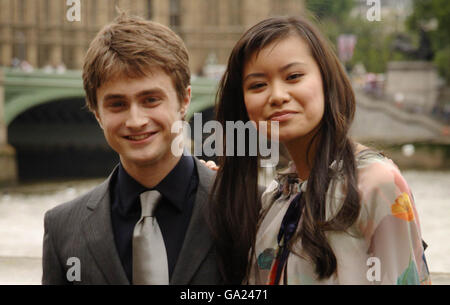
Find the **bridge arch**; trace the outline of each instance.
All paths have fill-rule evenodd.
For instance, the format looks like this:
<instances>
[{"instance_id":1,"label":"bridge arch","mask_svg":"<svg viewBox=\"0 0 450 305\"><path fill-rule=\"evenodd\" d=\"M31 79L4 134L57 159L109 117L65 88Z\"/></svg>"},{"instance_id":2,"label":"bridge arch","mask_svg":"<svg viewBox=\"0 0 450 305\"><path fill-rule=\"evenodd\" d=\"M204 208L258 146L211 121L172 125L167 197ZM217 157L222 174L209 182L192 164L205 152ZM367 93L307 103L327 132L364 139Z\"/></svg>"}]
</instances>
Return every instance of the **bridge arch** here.
<instances>
[{"instance_id":1,"label":"bridge arch","mask_svg":"<svg viewBox=\"0 0 450 305\"><path fill-rule=\"evenodd\" d=\"M118 162L118 157L107 144L102 131L93 115L85 106L84 97L76 97L55 100L36 104L20 113L8 126L8 136L9 144L15 148L19 181L29 181L43 179L57 179L65 177L102 177L107 175Z\"/></svg>"},{"instance_id":2,"label":"bridge arch","mask_svg":"<svg viewBox=\"0 0 450 305\"><path fill-rule=\"evenodd\" d=\"M77 89L65 89L62 88L58 89L54 89L35 91L29 93L21 94L13 98L6 103L5 108L5 122L7 126L16 118L22 113L35 106L60 100L65 100L69 99L76 98L84 99L85 95L83 90Z\"/></svg>"}]
</instances>

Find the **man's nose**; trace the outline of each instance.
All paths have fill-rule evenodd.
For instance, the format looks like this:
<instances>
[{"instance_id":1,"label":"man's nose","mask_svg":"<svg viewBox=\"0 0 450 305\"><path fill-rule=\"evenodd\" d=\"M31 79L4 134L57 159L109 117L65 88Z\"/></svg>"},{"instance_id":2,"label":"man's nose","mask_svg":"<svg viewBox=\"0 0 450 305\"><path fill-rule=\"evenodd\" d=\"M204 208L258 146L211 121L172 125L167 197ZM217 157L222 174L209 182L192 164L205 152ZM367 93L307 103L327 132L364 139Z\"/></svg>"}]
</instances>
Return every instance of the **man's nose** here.
<instances>
[{"instance_id":1,"label":"man's nose","mask_svg":"<svg viewBox=\"0 0 450 305\"><path fill-rule=\"evenodd\" d=\"M131 128L140 128L144 126L148 123L148 119L145 114L145 111L138 106L139 105L132 104L129 109L128 116L126 122L126 127Z\"/></svg>"}]
</instances>

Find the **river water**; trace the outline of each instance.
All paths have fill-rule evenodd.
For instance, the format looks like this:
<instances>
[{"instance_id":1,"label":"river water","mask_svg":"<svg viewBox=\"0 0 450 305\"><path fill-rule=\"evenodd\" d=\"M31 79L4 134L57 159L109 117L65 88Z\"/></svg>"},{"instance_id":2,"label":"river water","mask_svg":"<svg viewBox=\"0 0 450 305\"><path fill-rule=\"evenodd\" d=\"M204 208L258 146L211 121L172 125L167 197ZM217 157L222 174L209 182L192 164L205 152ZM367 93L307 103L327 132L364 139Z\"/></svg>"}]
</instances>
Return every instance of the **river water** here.
<instances>
[{"instance_id":1,"label":"river water","mask_svg":"<svg viewBox=\"0 0 450 305\"><path fill-rule=\"evenodd\" d=\"M99 183L103 179L90 179L59 182L48 182L28 184L8 189L0 189L0 284L39 284L41 275L42 239L43 233L43 218L45 211L61 203L72 199L84 193ZM430 271L436 273L450 273L450 172L402 171L413 192L420 220L423 238L429 246L426 253Z\"/></svg>"},{"instance_id":2,"label":"river water","mask_svg":"<svg viewBox=\"0 0 450 305\"><path fill-rule=\"evenodd\" d=\"M429 247L425 251L430 271L435 272L443 272L450 273L450 172L436 172L432 171L428 172L420 171L403 171L403 174L413 193L421 225L422 235Z\"/></svg>"}]
</instances>

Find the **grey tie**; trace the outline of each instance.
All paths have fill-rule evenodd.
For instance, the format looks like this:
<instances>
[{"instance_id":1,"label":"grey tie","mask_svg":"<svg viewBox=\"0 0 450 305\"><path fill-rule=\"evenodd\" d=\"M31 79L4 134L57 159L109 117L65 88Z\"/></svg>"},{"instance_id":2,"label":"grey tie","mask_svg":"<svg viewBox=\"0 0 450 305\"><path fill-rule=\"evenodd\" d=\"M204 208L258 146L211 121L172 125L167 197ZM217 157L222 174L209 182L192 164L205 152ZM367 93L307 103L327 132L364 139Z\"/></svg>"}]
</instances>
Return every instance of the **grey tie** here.
<instances>
[{"instance_id":1,"label":"grey tie","mask_svg":"<svg viewBox=\"0 0 450 305\"><path fill-rule=\"evenodd\" d=\"M162 234L154 213L156 207L161 198L161 194L155 190L143 192L140 196L142 211L141 217L134 228L133 237L133 284L140 285L168 285L169 281L168 266L166 250Z\"/></svg>"}]
</instances>

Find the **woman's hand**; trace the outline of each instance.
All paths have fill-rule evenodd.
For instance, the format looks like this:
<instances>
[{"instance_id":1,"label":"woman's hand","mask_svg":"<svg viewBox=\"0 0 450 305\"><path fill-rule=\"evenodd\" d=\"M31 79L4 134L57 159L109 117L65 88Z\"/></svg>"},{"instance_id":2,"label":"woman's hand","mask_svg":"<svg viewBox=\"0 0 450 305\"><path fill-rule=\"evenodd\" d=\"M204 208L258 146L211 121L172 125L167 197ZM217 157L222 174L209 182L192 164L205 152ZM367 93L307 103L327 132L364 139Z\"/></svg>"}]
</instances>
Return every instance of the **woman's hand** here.
<instances>
[{"instance_id":1,"label":"woman's hand","mask_svg":"<svg viewBox=\"0 0 450 305\"><path fill-rule=\"evenodd\" d=\"M199 161L205 165L212 170L217 171L218 171L219 168L214 161L210 161L206 162L204 160L200 159Z\"/></svg>"}]
</instances>

